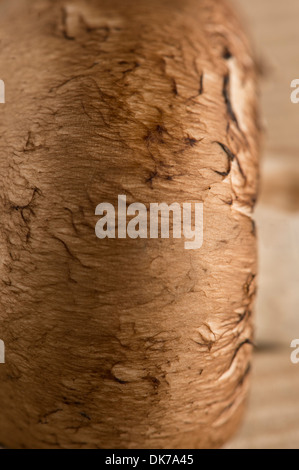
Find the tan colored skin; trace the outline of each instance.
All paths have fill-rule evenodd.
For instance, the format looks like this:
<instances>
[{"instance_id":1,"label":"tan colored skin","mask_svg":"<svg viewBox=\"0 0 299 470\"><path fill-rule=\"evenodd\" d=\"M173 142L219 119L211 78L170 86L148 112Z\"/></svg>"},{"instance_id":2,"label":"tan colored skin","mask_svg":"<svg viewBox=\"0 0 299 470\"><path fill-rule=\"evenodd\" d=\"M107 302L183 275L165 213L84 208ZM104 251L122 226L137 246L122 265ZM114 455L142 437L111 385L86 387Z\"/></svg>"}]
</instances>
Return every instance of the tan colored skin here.
<instances>
[{"instance_id":1,"label":"tan colored skin","mask_svg":"<svg viewBox=\"0 0 299 470\"><path fill-rule=\"evenodd\" d=\"M251 214L256 196L259 130L256 108L256 72L250 49L237 21L226 2L217 0L93 0L89 1L3 0L0 5L1 77L6 83L6 105L1 105L0 184L0 337L6 344L6 365L0 365L0 443L12 448L212 448L221 446L236 428L241 418L248 384L252 343L252 305L255 289L256 263L256 239ZM128 202L204 202L204 244L200 250L184 250L184 240L98 240L95 235L95 207L102 202L116 203L118 194L126 194Z\"/></svg>"}]
</instances>

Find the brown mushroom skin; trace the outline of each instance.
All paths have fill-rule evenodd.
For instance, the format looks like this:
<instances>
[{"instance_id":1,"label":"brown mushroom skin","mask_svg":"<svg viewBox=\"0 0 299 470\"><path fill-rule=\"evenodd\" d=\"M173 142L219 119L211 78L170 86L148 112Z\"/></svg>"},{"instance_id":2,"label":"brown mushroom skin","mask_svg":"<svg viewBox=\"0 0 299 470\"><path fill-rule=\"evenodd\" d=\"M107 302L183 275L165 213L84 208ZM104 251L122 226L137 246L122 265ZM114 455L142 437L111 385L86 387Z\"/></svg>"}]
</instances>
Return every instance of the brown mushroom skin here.
<instances>
[{"instance_id":1,"label":"brown mushroom skin","mask_svg":"<svg viewBox=\"0 0 299 470\"><path fill-rule=\"evenodd\" d=\"M218 448L233 434L242 417L248 384L252 346L252 313L256 276L256 236L251 214L256 197L259 139L256 82L256 69L248 42L230 6L223 0L99 0L95 1L3 0L0 7L1 39L0 64L6 88L6 103L1 105L0 184L0 336L6 347L6 363L0 365L0 442L8 448ZM183 239L98 239L95 235L95 207L102 202L117 204L117 196L126 193L128 203L175 202L202 202L204 206L204 243L200 250L185 250Z\"/></svg>"}]
</instances>

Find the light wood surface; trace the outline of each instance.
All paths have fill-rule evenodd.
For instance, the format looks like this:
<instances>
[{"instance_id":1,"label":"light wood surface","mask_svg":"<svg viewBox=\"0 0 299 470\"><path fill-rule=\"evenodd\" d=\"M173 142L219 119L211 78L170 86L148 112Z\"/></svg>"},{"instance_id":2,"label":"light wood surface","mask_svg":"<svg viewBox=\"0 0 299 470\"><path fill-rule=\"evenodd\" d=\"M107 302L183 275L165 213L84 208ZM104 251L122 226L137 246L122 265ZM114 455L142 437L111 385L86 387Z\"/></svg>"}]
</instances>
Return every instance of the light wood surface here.
<instances>
[{"instance_id":1,"label":"light wood surface","mask_svg":"<svg viewBox=\"0 0 299 470\"><path fill-rule=\"evenodd\" d=\"M290 100L290 84L292 80L299 77L299 0L250 0L235 0L236 6L241 10L253 38L258 56L265 72L262 82L262 107L266 130L264 155L262 161L262 175L260 199L256 212L256 219L259 233L260 263L259 290L256 313L257 321L257 329L256 340L258 348L254 361L252 387L248 410L243 427L233 440L227 444L226 448L240 448L259 449L268 448L299 449L299 365L293 365L290 360L290 343L292 339L299 338L299 151L299 105L292 104Z\"/></svg>"},{"instance_id":2,"label":"light wood surface","mask_svg":"<svg viewBox=\"0 0 299 470\"><path fill-rule=\"evenodd\" d=\"M290 361L290 349L279 349L259 352L255 357L253 372L253 378L248 410L244 423L240 431L234 439L226 445L227 449L299 449L299 365L293 365Z\"/></svg>"}]
</instances>

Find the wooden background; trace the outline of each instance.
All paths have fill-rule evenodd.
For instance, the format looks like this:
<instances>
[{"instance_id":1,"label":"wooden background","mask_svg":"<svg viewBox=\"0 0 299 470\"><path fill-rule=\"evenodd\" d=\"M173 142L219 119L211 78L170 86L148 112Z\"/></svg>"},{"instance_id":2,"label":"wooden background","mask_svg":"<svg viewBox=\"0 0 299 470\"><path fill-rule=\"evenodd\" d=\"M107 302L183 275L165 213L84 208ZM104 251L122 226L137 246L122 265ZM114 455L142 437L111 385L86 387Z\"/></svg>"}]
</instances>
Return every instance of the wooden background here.
<instances>
[{"instance_id":1,"label":"wooden background","mask_svg":"<svg viewBox=\"0 0 299 470\"><path fill-rule=\"evenodd\" d=\"M244 21L252 35L256 50L264 71L262 86L262 107L266 129L265 147L262 163L262 178L260 199L256 213L260 244L260 265L259 292L257 306L257 330L256 341L257 345L254 361L252 387L247 414L242 427L235 437L224 447L250 449L259 448L299 448L299 365L293 365L290 361L290 343L293 338L299 338L299 138L299 104L295 105L290 102L290 83L295 78L299 78L299 0L234 0L236 7L243 12Z\"/></svg>"},{"instance_id":2,"label":"wooden background","mask_svg":"<svg viewBox=\"0 0 299 470\"><path fill-rule=\"evenodd\" d=\"M291 89L290 84L292 80L299 77L299 0L234 0L236 7L241 11L252 37L264 74L261 87L262 97L262 109L266 128L265 141L262 163L262 176L260 198L256 213L259 236L260 265L259 288L256 312L257 322L256 340L257 348L254 360L252 387L248 410L243 427L233 440L227 444L225 448L277 448L299 448L299 365L293 365L290 360L290 344L292 339L299 338L299 105L292 104L290 100Z\"/></svg>"}]
</instances>

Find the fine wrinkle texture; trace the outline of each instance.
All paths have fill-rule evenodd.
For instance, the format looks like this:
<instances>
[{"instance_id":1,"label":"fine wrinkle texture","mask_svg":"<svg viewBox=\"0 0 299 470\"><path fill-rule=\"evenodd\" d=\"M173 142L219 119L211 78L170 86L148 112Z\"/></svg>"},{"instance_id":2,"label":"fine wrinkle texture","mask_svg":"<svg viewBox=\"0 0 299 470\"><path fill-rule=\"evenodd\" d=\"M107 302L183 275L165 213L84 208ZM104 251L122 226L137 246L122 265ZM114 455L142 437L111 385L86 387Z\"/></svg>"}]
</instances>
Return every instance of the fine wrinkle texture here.
<instances>
[{"instance_id":1,"label":"fine wrinkle texture","mask_svg":"<svg viewBox=\"0 0 299 470\"><path fill-rule=\"evenodd\" d=\"M247 391L253 340L253 305L256 287L256 241L252 212L256 197L260 127L258 119L256 69L249 44L231 8L223 0L108 0L72 1L54 0L2 0L0 63L4 81L9 85L6 104L1 108L0 177L0 335L6 345L6 364L0 367L0 442L9 448L218 448L234 432L242 416ZM94 232L96 206L103 201L117 206L117 196L125 193L128 204L204 202L204 242L201 250L185 251L182 239L97 239Z\"/></svg>"}]
</instances>

